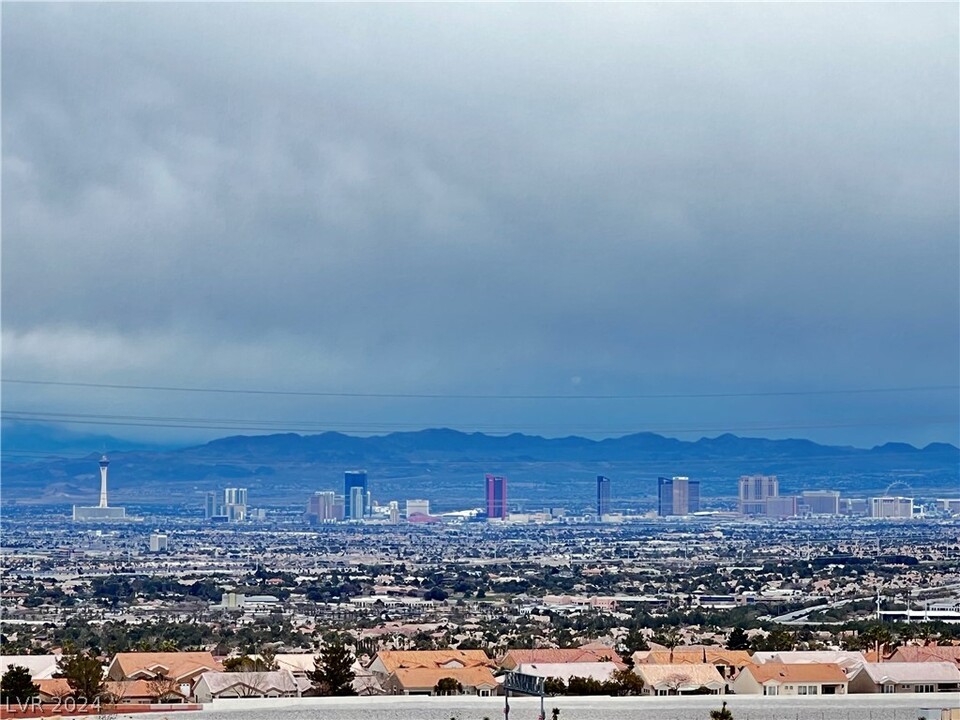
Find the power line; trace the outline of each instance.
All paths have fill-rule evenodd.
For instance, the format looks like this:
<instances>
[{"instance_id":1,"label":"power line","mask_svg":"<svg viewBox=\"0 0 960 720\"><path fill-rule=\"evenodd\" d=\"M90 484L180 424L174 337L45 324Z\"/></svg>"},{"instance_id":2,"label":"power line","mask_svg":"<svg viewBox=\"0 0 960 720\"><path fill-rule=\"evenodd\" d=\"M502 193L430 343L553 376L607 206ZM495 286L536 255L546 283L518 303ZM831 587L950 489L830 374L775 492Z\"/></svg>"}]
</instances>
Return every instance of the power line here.
<instances>
[{"instance_id":1,"label":"power line","mask_svg":"<svg viewBox=\"0 0 960 720\"><path fill-rule=\"evenodd\" d=\"M142 391L282 396L385 399L516 400L631 400L654 399L699 399L722 398L774 397L846 395L955 391L960 389L960 385L943 385L872 388L853 388L816 390L694 393L593 394L514 394L452 393L392 393L258 389L236 388L215 388L59 381L3 378L0 382L11 384Z\"/></svg>"},{"instance_id":2,"label":"power line","mask_svg":"<svg viewBox=\"0 0 960 720\"><path fill-rule=\"evenodd\" d=\"M960 416L931 416L878 420L874 419L827 423L794 424L790 423L717 425L711 426L677 426L657 428L574 428L569 426L515 425L472 423L399 423L378 422L287 420L204 418L122 415L4 410L0 415L3 419L29 423L54 423L85 425L266 432L311 432L344 430L363 433L393 432L400 430L418 430L427 427L447 427L458 425L493 434L512 433L526 430L536 432L551 427L567 433L595 435L599 434L622 435L643 432L663 434L683 433L786 430L873 427L890 427L908 425L944 425L960 422Z\"/></svg>"}]
</instances>

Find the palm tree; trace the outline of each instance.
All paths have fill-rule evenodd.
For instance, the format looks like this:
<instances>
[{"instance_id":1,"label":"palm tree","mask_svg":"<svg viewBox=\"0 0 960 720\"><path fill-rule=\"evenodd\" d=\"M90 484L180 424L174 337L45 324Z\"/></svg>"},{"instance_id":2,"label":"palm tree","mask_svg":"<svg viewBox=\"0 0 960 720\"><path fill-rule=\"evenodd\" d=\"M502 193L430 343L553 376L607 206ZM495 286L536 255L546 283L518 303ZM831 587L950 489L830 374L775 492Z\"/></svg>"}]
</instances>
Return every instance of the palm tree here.
<instances>
[{"instance_id":1,"label":"palm tree","mask_svg":"<svg viewBox=\"0 0 960 720\"><path fill-rule=\"evenodd\" d=\"M710 720L734 720L732 713L727 707L727 703L723 700L721 710L714 710L710 712Z\"/></svg>"}]
</instances>

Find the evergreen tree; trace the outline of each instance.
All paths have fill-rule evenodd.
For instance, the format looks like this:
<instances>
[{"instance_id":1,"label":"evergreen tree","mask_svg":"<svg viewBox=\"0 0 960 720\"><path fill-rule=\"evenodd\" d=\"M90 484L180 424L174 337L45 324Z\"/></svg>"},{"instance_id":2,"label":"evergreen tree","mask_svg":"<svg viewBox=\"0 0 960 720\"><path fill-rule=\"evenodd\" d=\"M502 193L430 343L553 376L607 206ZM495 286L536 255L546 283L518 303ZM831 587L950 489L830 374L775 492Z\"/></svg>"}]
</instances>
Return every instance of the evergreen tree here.
<instances>
[{"instance_id":1,"label":"evergreen tree","mask_svg":"<svg viewBox=\"0 0 960 720\"><path fill-rule=\"evenodd\" d=\"M438 681L433 690L435 695L460 695L463 691L462 684L454 678L450 677L444 677Z\"/></svg>"},{"instance_id":2,"label":"evergreen tree","mask_svg":"<svg viewBox=\"0 0 960 720\"><path fill-rule=\"evenodd\" d=\"M94 655L79 654L61 658L58 668L58 674L66 680L76 699L92 703L101 698L105 691L103 669L98 659Z\"/></svg>"},{"instance_id":3,"label":"evergreen tree","mask_svg":"<svg viewBox=\"0 0 960 720\"><path fill-rule=\"evenodd\" d=\"M727 649L732 650L748 650L750 647L750 642L746 632L743 628L738 626L733 629L728 638L727 645Z\"/></svg>"},{"instance_id":4,"label":"evergreen tree","mask_svg":"<svg viewBox=\"0 0 960 720\"><path fill-rule=\"evenodd\" d=\"M315 669L309 676L314 686L320 694L330 696L350 696L357 695L352 685L355 675L352 666L354 658L339 638L331 642L326 643L320 654L315 660Z\"/></svg>"},{"instance_id":5,"label":"evergreen tree","mask_svg":"<svg viewBox=\"0 0 960 720\"><path fill-rule=\"evenodd\" d=\"M25 667L12 664L0 679L0 701L9 705L13 703L25 704L38 695L39 691L39 686L33 683L29 670Z\"/></svg>"}]
</instances>

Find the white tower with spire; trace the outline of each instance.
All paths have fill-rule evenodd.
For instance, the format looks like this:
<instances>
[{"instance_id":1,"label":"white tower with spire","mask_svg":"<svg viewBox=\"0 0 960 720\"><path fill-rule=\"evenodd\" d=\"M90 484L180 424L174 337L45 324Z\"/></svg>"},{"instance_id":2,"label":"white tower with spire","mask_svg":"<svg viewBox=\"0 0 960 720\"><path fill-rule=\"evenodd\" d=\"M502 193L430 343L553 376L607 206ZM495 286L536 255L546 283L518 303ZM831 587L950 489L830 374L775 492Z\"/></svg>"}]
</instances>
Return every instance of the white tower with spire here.
<instances>
[{"instance_id":1,"label":"white tower with spire","mask_svg":"<svg viewBox=\"0 0 960 720\"><path fill-rule=\"evenodd\" d=\"M106 522L127 520L124 507L110 507L108 503L107 481L109 461L106 455L102 455L99 462L100 476L100 491L99 504L95 506L73 506L73 521L97 521Z\"/></svg>"},{"instance_id":2,"label":"white tower with spire","mask_svg":"<svg viewBox=\"0 0 960 720\"><path fill-rule=\"evenodd\" d=\"M99 463L101 483L100 488L100 495L99 508L108 508L107 484L107 480L109 461L105 454L103 455Z\"/></svg>"}]
</instances>

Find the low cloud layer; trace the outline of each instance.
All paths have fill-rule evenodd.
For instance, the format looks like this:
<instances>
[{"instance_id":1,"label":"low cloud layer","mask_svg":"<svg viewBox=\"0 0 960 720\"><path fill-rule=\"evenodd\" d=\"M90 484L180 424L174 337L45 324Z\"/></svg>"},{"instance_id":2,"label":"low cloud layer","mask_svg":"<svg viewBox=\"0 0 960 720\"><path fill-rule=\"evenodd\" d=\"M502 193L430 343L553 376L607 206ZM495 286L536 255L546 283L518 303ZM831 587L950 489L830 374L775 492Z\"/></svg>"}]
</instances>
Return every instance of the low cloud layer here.
<instances>
[{"instance_id":1,"label":"low cloud layer","mask_svg":"<svg viewBox=\"0 0 960 720\"><path fill-rule=\"evenodd\" d=\"M401 393L608 394L747 392L955 385L960 361L958 213L958 8L941 5L281 5L20 4L5 8L3 28L3 377L87 382ZM7 385L3 409L249 419L324 419L344 427L434 424L563 432L764 426L835 442L957 441L957 391L655 401L419 401L228 397ZM117 425L114 433L147 432Z\"/></svg>"}]
</instances>

